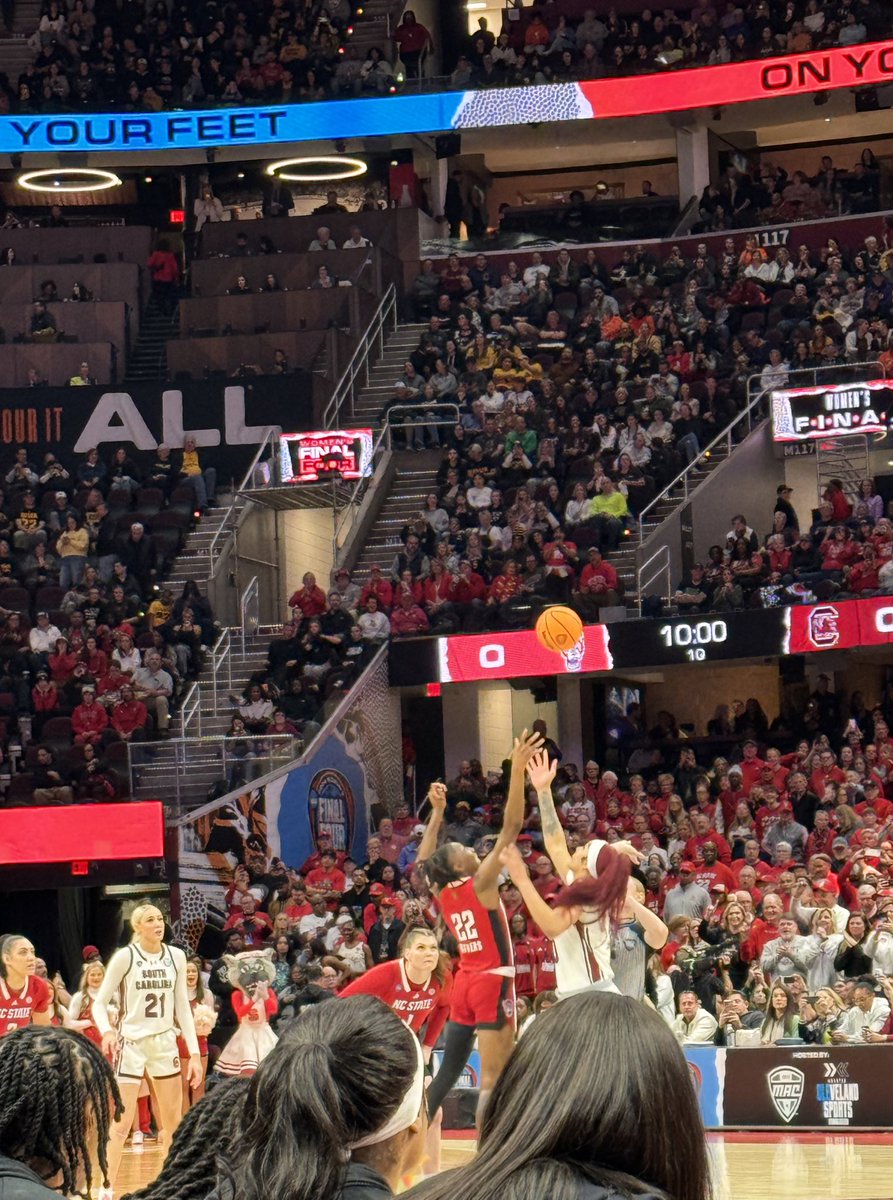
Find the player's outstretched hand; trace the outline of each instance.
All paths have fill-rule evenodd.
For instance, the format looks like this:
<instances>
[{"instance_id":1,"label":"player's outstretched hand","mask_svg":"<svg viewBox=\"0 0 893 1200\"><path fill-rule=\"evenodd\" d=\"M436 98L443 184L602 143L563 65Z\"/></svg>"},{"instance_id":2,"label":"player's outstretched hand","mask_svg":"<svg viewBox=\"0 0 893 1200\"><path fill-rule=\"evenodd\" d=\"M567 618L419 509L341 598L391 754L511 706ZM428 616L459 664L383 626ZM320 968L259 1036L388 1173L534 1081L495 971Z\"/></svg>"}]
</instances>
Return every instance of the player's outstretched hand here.
<instances>
[{"instance_id":1,"label":"player's outstretched hand","mask_svg":"<svg viewBox=\"0 0 893 1200\"><path fill-rule=\"evenodd\" d=\"M434 811L445 812L447 801L447 788L445 783L437 781L431 783L427 794L427 798L431 806Z\"/></svg>"},{"instance_id":2,"label":"player's outstretched hand","mask_svg":"<svg viewBox=\"0 0 893 1200\"><path fill-rule=\"evenodd\" d=\"M526 865L516 843L512 843L501 851L499 858L501 865L507 869L513 881L517 883L520 878L527 878L528 874Z\"/></svg>"},{"instance_id":3,"label":"player's outstretched hand","mask_svg":"<svg viewBox=\"0 0 893 1200\"><path fill-rule=\"evenodd\" d=\"M519 737L514 739L514 744L512 754L512 767L518 766L523 770L535 753L539 750L543 743L543 737L538 733L529 734L525 728Z\"/></svg>"},{"instance_id":4,"label":"player's outstretched hand","mask_svg":"<svg viewBox=\"0 0 893 1200\"><path fill-rule=\"evenodd\" d=\"M635 866L644 861L645 855L638 850L627 840L619 840L610 844L610 848L628 858Z\"/></svg>"},{"instance_id":5,"label":"player's outstretched hand","mask_svg":"<svg viewBox=\"0 0 893 1200\"><path fill-rule=\"evenodd\" d=\"M558 763L557 759L550 762L548 753L545 749L541 749L532 755L527 766L527 771L531 784L537 792L550 788L557 772Z\"/></svg>"}]
</instances>

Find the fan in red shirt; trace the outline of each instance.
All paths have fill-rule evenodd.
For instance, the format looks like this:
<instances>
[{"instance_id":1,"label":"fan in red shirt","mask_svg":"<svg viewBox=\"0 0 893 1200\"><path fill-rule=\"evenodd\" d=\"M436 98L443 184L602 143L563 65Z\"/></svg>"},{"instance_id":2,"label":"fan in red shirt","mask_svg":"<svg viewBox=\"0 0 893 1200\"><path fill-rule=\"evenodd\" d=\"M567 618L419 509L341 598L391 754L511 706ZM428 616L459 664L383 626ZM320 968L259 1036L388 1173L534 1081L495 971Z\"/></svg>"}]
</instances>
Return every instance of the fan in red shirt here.
<instances>
[{"instance_id":1,"label":"fan in red shirt","mask_svg":"<svg viewBox=\"0 0 893 1200\"><path fill-rule=\"evenodd\" d=\"M311 572L306 572L302 579L303 586L294 593L289 600L289 607L294 608L299 607L304 619L322 615L326 610L326 596L322 589L317 585L315 575Z\"/></svg>"},{"instance_id":2,"label":"fan in red shirt","mask_svg":"<svg viewBox=\"0 0 893 1200\"><path fill-rule=\"evenodd\" d=\"M515 741L511 756L511 779L502 828L491 853L481 862L472 849L451 841L436 849L438 834L444 818L447 796L445 784L433 783L427 797L433 810L416 858L441 907L445 923L459 945L459 966L454 982L443 1060L428 1094L429 1114L435 1114L467 1063L477 1032L481 1063L480 1111L484 1110L487 1099L511 1053L514 1041L514 965L509 927L499 896L500 854L515 843L523 824L525 805L525 772L529 762L544 741L538 733L528 736L526 731Z\"/></svg>"},{"instance_id":3,"label":"fan in red shirt","mask_svg":"<svg viewBox=\"0 0 893 1200\"><path fill-rule=\"evenodd\" d=\"M739 765L741 772L743 790L749 794L750 790L760 779L760 774L765 762L758 757L758 747L756 741L748 740L742 744L742 761Z\"/></svg>"},{"instance_id":4,"label":"fan in red shirt","mask_svg":"<svg viewBox=\"0 0 893 1200\"><path fill-rule=\"evenodd\" d=\"M697 862L703 855L703 851L707 843L711 843L715 846L718 859L725 865L731 864L731 849L726 839L713 828L709 819L704 813L696 813L693 817L692 824L696 834L687 841L685 849L685 856Z\"/></svg>"},{"instance_id":5,"label":"fan in red shirt","mask_svg":"<svg viewBox=\"0 0 893 1200\"><path fill-rule=\"evenodd\" d=\"M695 882L709 892L718 884L723 885L727 892L735 891L736 885L735 877L729 867L718 861L717 848L715 842L711 839L703 844L701 848L701 862L696 864Z\"/></svg>"},{"instance_id":6,"label":"fan in red shirt","mask_svg":"<svg viewBox=\"0 0 893 1200\"><path fill-rule=\"evenodd\" d=\"M331 911L336 908L342 894L346 889L346 878L343 871L339 870L336 865L336 858L333 850L327 850L320 853L321 863L319 867L308 872L305 877L305 885L308 893L323 894Z\"/></svg>"},{"instance_id":7,"label":"fan in red shirt","mask_svg":"<svg viewBox=\"0 0 893 1200\"><path fill-rule=\"evenodd\" d=\"M427 1062L449 1015L449 1000L452 987L452 976L440 951L434 933L425 926L413 926L401 938L401 957L389 962L379 964L349 983L339 995L343 997L359 994L376 995L393 1010L421 1039L425 1058Z\"/></svg>"},{"instance_id":8,"label":"fan in red shirt","mask_svg":"<svg viewBox=\"0 0 893 1200\"><path fill-rule=\"evenodd\" d=\"M778 921L784 913L784 905L782 900L776 893L768 893L763 897L762 916L754 919L747 936L740 946L740 956L743 962L759 961L766 944L779 936L778 929Z\"/></svg>"},{"instance_id":9,"label":"fan in red shirt","mask_svg":"<svg viewBox=\"0 0 893 1200\"><path fill-rule=\"evenodd\" d=\"M35 975L36 957L34 946L26 937L16 934L8 934L0 942L0 1038L13 1030L32 1024L51 1025L53 1015L52 992L47 981Z\"/></svg>"},{"instance_id":10,"label":"fan in red shirt","mask_svg":"<svg viewBox=\"0 0 893 1200\"><path fill-rule=\"evenodd\" d=\"M342 869L345 859L345 854L334 850L332 839L331 835L324 829L320 829L317 835L317 851L306 860L301 867L300 874L305 877L309 872L322 866L322 855L332 850L335 855L335 864L338 869Z\"/></svg>"},{"instance_id":11,"label":"fan in red shirt","mask_svg":"<svg viewBox=\"0 0 893 1200\"><path fill-rule=\"evenodd\" d=\"M819 756L819 764L813 771L809 777L809 783L810 791L821 799L825 793L825 787L827 783L832 782L836 784L842 784L846 782L846 774L837 764L836 756L832 750L823 750Z\"/></svg>"},{"instance_id":12,"label":"fan in red shirt","mask_svg":"<svg viewBox=\"0 0 893 1200\"><path fill-rule=\"evenodd\" d=\"M523 912L518 912L509 920L512 934L512 946L515 969L515 987L517 996L533 997L536 992L536 978L537 950L534 942L528 934L527 919Z\"/></svg>"}]
</instances>

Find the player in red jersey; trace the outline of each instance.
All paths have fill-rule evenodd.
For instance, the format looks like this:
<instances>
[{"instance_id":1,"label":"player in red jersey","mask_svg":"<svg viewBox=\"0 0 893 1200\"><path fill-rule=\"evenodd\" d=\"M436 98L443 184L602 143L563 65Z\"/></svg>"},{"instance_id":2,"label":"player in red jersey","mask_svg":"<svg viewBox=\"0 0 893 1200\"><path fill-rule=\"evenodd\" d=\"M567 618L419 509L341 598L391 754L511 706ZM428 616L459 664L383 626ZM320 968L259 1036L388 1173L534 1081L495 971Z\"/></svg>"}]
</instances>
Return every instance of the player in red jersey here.
<instances>
[{"instance_id":1,"label":"player in red jersey","mask_svg":"<svg viewBox=\"0 0 893 1200\"><path fill-rule=\"evenodd\" d=\"M10 933L0 940L0 1038L15 1029L24 1027L30 1024L50 1025L54 1014L52 991L47 981L35 975L36 957L34 946L25 936Z\"/></svg>"},{"instance_id":2,"label":"player in red jersey","mask_svg":"<svg viewBox=\"0 0 893 1200\"><path fill-rule=\"evenodd\" d=\"M345 997L357 994L377 995L421 1038L424 1057L427 1063L449 1013L449 999L452 986L452 975L442 961L435 934L426 927L416 926L405 931L400 942L401 958L375 966L351 982L339 995Z\"/></svg>"},{"instance_id":3,"label":"player in red jersey","mask_svg":"<svg viewBox=\"0 0 893 1200\"><path fill-rule=\"evenodd\" d=\"M480 1113L513 1048L515 1024L514 967L510 930L499 894L500 854L517 839L523 826L525 795L525 771L530 758L544 742L539 734L528 736L526 729L515 742L511 757L511 779L502 828L493 850L482 862L472 848L450 841L437 849L437 839L446 807L446 786L435 783L429 791L432 813L416 858L437 898L447 927L458 941L459 965L454 982L443 1060L428 1093L429 1115L434 1115L465 1067L477 1032L481 1063Z\"/></svg>"}]
</instances>

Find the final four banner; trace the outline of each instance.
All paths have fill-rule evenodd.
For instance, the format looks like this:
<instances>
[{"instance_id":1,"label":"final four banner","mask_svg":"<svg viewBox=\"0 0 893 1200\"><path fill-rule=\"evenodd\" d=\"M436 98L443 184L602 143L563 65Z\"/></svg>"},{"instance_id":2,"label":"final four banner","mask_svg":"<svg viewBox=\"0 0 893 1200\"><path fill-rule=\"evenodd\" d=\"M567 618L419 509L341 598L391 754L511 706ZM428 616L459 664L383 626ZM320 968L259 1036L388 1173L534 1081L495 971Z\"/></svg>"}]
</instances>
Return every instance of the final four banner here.
<instances>
[{"instance_id":1,"label":"final four banner","mask_svg":"<svg viewBox=\"0 0 893 1200\"><path fill-rule=\"evenodd\" d=\"M115 447L122 446L138 460L149 462L161 442L175 449L182 447L186 433L194 436L200 451L217 469L221 481L243 474L270 426L278 425L290 430L313 428L311 376L298 373L282 377L269 377L256 381L204 381L176 384L148 383L94 387L13 389L4 392L0 404L0 462L12 460L16 447L24 446L35 460L51 450L66 464L96 446L104 459L110 457Z\"/></svg>"},{"instance_id":2,"label":"final four banner","mask_svg":"<svg viewBox=\"0 0 893 1200\"><path fill-rule=\"evenodd\" d=\"M536 122L612 118L659 113L878 84L893 80L893 40L764 59L648 75L526 87L422 94L410 93L373 99L318 102L275 107L126 114L26 114L0 118L0 153L162 150L276 144L512 125Z\"/></svg>"}]
</instances>

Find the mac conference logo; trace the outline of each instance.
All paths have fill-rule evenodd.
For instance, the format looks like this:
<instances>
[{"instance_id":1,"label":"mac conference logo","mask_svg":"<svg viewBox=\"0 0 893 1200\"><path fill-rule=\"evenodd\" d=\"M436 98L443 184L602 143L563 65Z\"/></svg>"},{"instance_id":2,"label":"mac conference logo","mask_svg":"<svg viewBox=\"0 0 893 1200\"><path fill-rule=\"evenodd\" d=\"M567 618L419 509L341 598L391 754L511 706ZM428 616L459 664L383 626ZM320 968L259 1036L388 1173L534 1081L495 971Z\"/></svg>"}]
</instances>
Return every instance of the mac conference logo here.
<instances>
[{"instance_id":1,"label":"mac conference logo","mask_svg":"<svg viewBox=\"0 0 893 1200\"><path fill-rule=\"evenodd\" d=\"M767 1074L767 1081L773 1105L778 1113L786 1123L790 1123L798 1113L805 1090L805 1077L802 1071L795 1067L779 1066Z\"/></svg>"}]
</instances>

